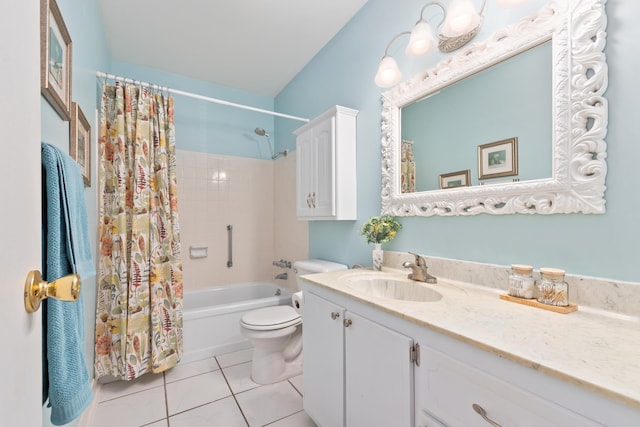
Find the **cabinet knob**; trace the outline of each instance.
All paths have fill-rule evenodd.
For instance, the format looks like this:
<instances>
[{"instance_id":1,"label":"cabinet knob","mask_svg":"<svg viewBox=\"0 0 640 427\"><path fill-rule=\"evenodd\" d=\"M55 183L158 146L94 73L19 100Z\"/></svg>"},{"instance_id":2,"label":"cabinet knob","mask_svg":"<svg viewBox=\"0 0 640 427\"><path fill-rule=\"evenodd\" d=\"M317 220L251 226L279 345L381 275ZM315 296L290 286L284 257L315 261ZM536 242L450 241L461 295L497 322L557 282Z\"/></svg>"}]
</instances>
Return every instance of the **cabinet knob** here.
<instances>
[{"instance_id":1,"label":"cabinet knob","mask_svg":"<svg viewBox=\"0 0 640 427\"><path fill-rule=\"evenodd\" d=\"M475 412L476 412L488 423L494 427L502 427L501 425L495 422L488 417L486 412L484 408L483 408L479 405L475 403L471 405Z\"/></svg>"},{"instance_id":2,"label":"cabinet knob","mask_svg":"<svg viewBox=\"0 0 640 427\"><path fill-rule=\"evenodd\" d=\"M335 320L340 317L340 313L338 312L332 312L331 315L331 319L334 320Z\"/></svg>"},{"instance_id":3,"label":"cabinet knob","mask_svg":"<svg viewBox=\"0 0 640 427\"><path fill-rule=\"evenodd\" d=\"M346 319L346 317L343 321L343 323L344 327L348 327L352 324L352 320L350 319Z\"/></svg>"}]
</instances>

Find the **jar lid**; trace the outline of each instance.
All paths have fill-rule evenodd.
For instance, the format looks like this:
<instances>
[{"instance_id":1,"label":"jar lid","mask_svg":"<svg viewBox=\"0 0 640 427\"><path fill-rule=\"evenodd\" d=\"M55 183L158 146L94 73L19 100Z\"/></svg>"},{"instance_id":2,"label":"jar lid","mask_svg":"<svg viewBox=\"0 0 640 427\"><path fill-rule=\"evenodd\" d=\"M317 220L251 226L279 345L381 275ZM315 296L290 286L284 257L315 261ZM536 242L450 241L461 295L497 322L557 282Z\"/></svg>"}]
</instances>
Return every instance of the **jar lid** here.
<instances>
[{"instance_id":1,"label":"jar lid","mask_svg":"<svg viewBox=\"0 0 640 427\"><path fill-rule=\"evenodd\" d=\"M553 268L541 268L540 271L541 274L552 279L563 279L565 274L565 271L561 269Z\"/></svg>"},{"instance_id":2,"label":"jar lid","mask_svg":"<svg viewBox=\"0 0 640 427\"><path fill-rule=\"evenodd\" d=\"M533 271L533 267L529 265L517 264L512 264L511 267L516 273L523 274L531 273Z\"/></svg>"}]
</instances>

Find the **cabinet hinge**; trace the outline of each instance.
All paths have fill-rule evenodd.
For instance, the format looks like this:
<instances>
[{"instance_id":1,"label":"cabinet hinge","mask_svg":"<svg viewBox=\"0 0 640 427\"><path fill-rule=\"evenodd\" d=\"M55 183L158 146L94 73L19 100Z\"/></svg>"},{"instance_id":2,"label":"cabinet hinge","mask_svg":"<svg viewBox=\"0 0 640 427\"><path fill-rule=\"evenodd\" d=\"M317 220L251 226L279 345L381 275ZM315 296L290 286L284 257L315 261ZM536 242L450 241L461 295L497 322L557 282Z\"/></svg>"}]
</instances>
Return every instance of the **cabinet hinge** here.
<instances>
[{"instance_id":1,"label":"cabinet hinge","mask_svg":"<svg viewBox=\"0 0 640 427\"><path fill-rule=\"evenodd\" d=\"M416 343L410 347L410 361L414 363L415 363L416 366L420 366L420 348L419 343Z\"/></svg>"}]
</instances>

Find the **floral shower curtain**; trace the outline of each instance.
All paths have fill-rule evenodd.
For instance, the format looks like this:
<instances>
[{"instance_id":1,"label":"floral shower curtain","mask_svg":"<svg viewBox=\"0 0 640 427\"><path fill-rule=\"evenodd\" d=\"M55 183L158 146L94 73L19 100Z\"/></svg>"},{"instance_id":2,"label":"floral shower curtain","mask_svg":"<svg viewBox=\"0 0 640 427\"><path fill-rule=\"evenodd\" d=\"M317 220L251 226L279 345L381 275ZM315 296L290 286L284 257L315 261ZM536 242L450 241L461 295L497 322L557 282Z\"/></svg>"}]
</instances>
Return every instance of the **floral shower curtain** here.
<instances>
[{"instance_id":1,"label":"floral shower curtain","mask_svg":"<svg viewBox=\"0 0 640 427\"><path fill-rule=\"evenodd\" d=\"M408 193L416 191L415 185L416 175L414 156L414 141L402 140L401 143L401 193Z\"/></svg>"},{"instance_id":2,"label":"floral shower curtain","mask_svg":"<svg viewBox=\"0 0 640 427\"><path fill-rule=\"evenodd\" d=\"M128 381L148 372L158 373L177 365L182 353L182 266L180 250L177 197L173 97L155 93L149 88L117 82L115 86L105 84L102 99L99 150L100 157L99 174L100 221L99 226L99 243L100 247L96 317L95 370L97 377L109 375Z\"/></svg>"}]
</instances>

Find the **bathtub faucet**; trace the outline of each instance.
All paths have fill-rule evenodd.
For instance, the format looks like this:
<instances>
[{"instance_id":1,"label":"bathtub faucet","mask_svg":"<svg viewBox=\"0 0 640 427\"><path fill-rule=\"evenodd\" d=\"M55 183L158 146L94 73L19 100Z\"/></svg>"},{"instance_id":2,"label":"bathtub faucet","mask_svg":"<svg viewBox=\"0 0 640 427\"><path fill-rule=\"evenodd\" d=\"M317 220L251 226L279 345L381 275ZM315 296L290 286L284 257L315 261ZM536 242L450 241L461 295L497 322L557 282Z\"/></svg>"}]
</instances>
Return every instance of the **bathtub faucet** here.
<instances>
[{"instance_id":1,"label":"bathtub faucet","mask_svg":"<svg viewBox=\"0 0 640 427\"><path fill-rule=\"evenodd\" d=\"M275 279L279 279L286 280L288 279L288 275L287 272L285 272L280 274L279 274L275 276Z\"/></svg>"}]
</instances>

